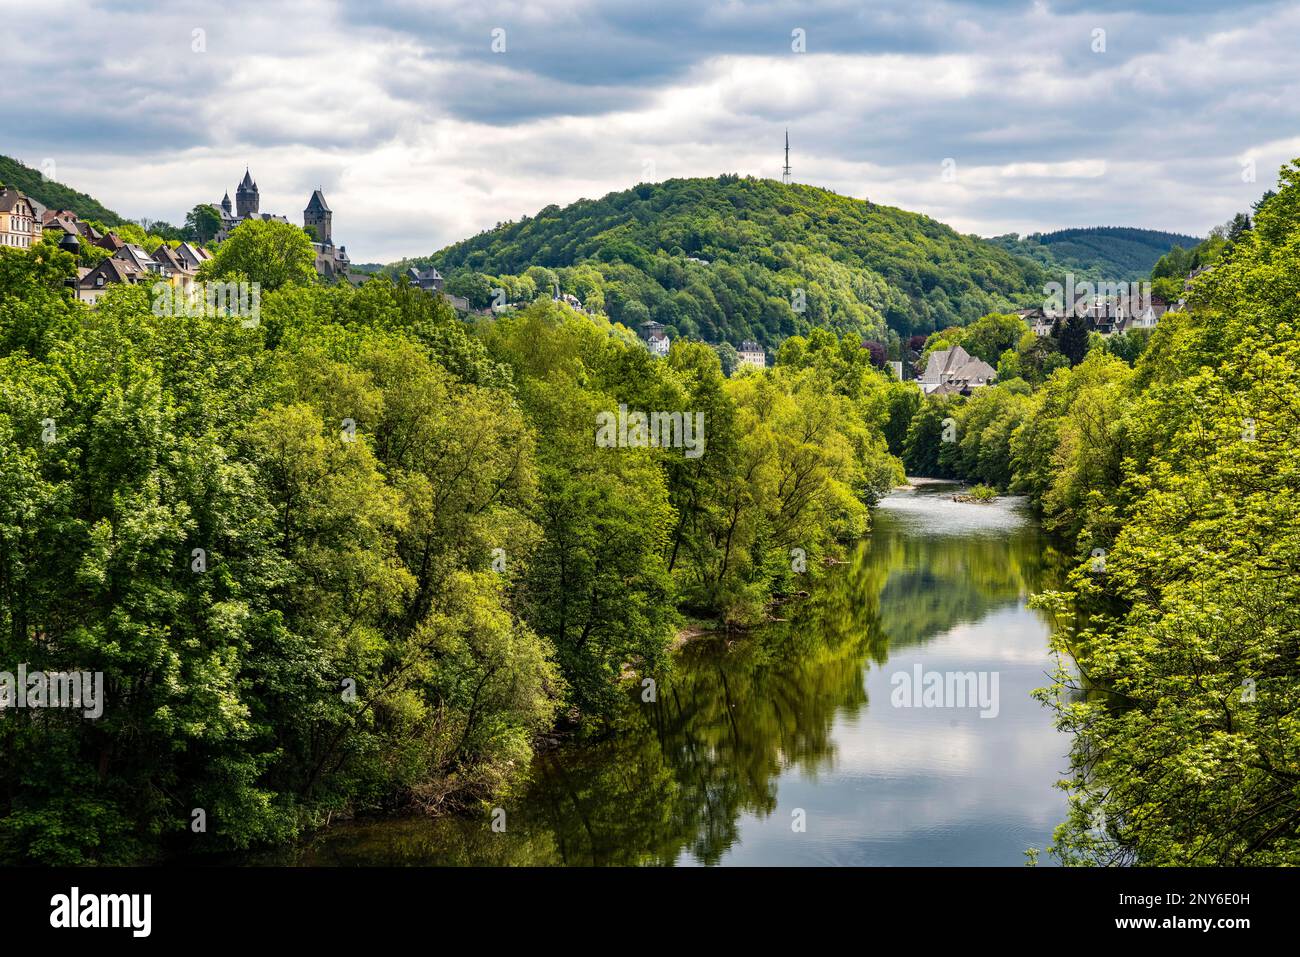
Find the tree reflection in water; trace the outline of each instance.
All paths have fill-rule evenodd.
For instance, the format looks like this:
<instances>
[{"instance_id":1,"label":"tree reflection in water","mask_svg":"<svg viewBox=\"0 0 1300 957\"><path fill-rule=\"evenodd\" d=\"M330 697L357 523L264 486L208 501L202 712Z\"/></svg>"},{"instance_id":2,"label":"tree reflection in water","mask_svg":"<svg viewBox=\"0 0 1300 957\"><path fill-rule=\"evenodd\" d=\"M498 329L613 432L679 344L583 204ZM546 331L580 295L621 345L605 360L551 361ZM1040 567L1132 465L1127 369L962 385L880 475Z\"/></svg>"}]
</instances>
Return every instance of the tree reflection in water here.
<instances>
[{"instance_id":1,"label":"tree reflection in water","mask_svg":"<svg viewBox=\"0 0 1300 957\"><path fill-rule=\"evenodd\" d=\"M686 862L717 863L740 839L741 820L775 813L779 777L792 769L813 783L836 768L836 720L852 719L869 706L864 673L897 654L1006 607L1022 607L1027 595L1052 585L1063 562L1037 530L1007 503L952 509L942 489L925 489L888 500L876 516L873 534L854 549L847 564L827 569L792 620L737 637L710 636L694 640L679 651L671 673L657 676L657 700L643 704L639 687L629 690L627 705L611 735L543 753L534 762L530 781L506 806L506 833L493 833L489 819L407 819L338 827L293 851L274 856L275 862L313 864L572 865L661 865ZM1042 714L1043 732L1051 734L1049 714Z\"/></svg>"}]
</instances>

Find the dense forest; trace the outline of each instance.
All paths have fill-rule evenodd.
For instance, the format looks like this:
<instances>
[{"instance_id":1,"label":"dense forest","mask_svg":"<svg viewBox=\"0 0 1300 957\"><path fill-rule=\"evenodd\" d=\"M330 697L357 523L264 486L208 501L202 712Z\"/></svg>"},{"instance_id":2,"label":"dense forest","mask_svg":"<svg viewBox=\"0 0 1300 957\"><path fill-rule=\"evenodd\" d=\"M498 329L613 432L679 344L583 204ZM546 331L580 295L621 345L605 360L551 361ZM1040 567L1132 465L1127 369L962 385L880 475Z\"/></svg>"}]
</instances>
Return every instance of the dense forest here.
<instances>
[{"instance_id":1,"label":"dense forest","mask_svg":"<svg viewBox=\"0 0 1300 957\"><path fill-rule=\"evenodd\" d=\"M1148 337L1125 345L1093 336L1072 356L1061 356L1057 341L1024 342L1006 354L1004 379L969 396L928 397L909 424L903 454L910 473L955 476L1027 494L1048 527L1075 545L1077 564L1067 591L1042 594L1035 601L1070 623L1056 634L1059 651L1079 669L1063 668L1043 697L1075 740L1070 817L1057 831L1055 851L1068 864L1278 865L1300 860L1300 727L1294 705L1300 692L1300 627L1294 611L1300 586L1300 532L1296 516L1300 346L1300 168L1284 166L1277 191L1185 256L1180 249L1156 266L1157 275L1202 269L1186 291L1187 309L1166 314ZM1013 376L1010 365L1035 352L1057 355L1049 372L1040 362Z\"/></svg>"},{"instance_id":2,"label":"dense forest","mask_svg":"<svg viewBox=\"0 0 1300 957\"><path fill-rule=\"evenodd\" d=\"M536 736L561 723L580 733L601 728L626 681L668 668L677 630L692 617L742 624L762 620L770 603L815 581L825 559L869 529L869 506L903 477L884 435L915 390L885 378L856 339L787 340L781 368L724 378L714 349L681 340L660 360L624 329L546 299L505 317L463 322L443 298L381 279L359 287L318 285L305 232L285 223L248 223L220 246L202 279L262 282L260 315L169 314L146 286L115 286L93 310L73 300L65 285L75 262L50 242L0 253L0 660L42 670L103 672L107 705L96 721L64 708L3 714L0 731L0 860L72 864L125 862L287 841L336 815L401 807L448 811L501 797L527 768ZM703 414L705 455L667 444L594 445L596 422L619 408Z\"/></svg>"},{"instance_id":3,"label":"dense forest","mask_svg":"<svg viewBox=\"0 0 1300 957\"><path fill-rule=\"evenodd\" d=\"M505 224L427 257L394 264L392 271L434 263L446 276L448 290L482 309L492 301L492 289L504 289L507 302L527 301L556 287L632 329L649 318L669 326L669 335L735 345L748 338L774 348L786 337L821 327L883 342L969 322L989 312L1038 301L1047 275L1035 265L922 215L843 196L819 188L727 175L712 179L676 179L637 187L565 207L549 206L532 217Z\"/></svg>"},{"instance_id":4,"label":"dense forest","mask_svg":"<svg viewBox=\"0 0 1300 957\"><path fill-rule=\"evenodd\" d=\"M1147 278L1157 261L1175 247L1190 247L1200 242L1196 237L1155 230L1120 227L1067 228L1049 233L1034 233L1022 237L1016 234L994 237L988 240L1015 255L1032 260L1054 275L1073 274L1078 281L1109 282L1136 282Z\"/></svg>"},{"instance_id":5,"label":"dense forest","mask_svg":"<svg viewBox=\"0 0 1300 957\"><path fill-rule=\"evenodd\" d=\"M79 218L95 221L113 226L123 222L122 218L93 198L85 194L46 177L41 172L7 156L0 155L0 185L12 187L41 203L51 210L63 209L72 210Z\"/></svg>"}]
</instances>

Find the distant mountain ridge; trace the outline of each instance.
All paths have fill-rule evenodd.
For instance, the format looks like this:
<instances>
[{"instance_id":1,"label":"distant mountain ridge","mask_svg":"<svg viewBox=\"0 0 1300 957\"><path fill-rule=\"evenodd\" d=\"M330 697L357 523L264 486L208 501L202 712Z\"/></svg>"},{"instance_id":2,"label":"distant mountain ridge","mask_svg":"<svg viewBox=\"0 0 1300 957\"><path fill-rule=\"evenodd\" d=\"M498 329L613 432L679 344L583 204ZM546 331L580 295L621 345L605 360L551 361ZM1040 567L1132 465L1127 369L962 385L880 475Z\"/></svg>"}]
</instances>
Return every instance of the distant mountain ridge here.
<instances>
[{"instance_id":1,"label":"distant mountain ridge","mask_svg":"<svg viewBox=\"0 0 1300 957\"><path fill-rule=\"evenodd\" d=\"M989 242L1015 255L1031 259L1053 273L1071 272L1079 279L1095 281L1138 281L1147 279L1157 261L1176 246L1188 249L1200 243L1203 238L1177 233L1129 227L1082 227L1025 235L1011 234L989 238Z\"/></svg>"},{"instance_id":2,"label":"distant mountain ridge","mask_svg":"<svg viewBox=\"0 0 1300 957\"><path fill-rule=\"evenodd\" d=\"M118 225L124 221L119 215L88 195L72 188L45 178L42 173L8 156L0 155L0 184L14 188L50 209L67 209L73 211L80 219L97 221L106 225Z\"/></svg>"}]
</instances>

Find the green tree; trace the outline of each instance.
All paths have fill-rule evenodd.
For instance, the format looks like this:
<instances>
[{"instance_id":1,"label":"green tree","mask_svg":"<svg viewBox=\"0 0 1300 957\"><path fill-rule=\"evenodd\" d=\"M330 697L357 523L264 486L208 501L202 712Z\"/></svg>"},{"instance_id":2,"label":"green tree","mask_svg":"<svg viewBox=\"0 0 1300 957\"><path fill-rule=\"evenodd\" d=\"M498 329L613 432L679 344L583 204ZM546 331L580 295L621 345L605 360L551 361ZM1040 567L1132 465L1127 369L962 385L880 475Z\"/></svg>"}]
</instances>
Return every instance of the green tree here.
<instances>
[{"instance_id":1,"label":"green tree","mask_svg":"<svg viewBox=\"0 0 1300 957\"><path fill-rule=\"evenodd\" d=\"M220 230L222 225L221 215L215 206L208 204L198 204L187 213L185 223L185 229L188 237L200 243L207 243L212 241Z\"/></svg>"},{"instance_id":2,"label":"green tree","mask_svg":"<svg viewBox=\"0 0 1300 957\"><path fill-rule=\"evenodd\" d=\"M315 254L311 242L301 228L288 223L273 221L249 220L240 224L217 249L213 259L200 266L200 278L205 280L246 281L260 283L263 292L273 291L287 285L310 283L316 281Z\"/></svg>"}]
</instances>

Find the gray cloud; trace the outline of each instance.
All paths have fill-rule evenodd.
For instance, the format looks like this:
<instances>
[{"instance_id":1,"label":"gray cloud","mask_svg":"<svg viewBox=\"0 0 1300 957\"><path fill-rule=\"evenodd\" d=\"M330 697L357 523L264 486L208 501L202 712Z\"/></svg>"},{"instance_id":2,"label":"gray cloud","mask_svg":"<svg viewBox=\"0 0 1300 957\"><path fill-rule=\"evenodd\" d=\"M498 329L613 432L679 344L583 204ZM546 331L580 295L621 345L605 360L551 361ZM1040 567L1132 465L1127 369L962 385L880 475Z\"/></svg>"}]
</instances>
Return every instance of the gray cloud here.
<instances>
[{"instance_id":1,"label":"gray cloud","mask_svg":"<svg viewBox=\"0 0 1300 957\"><path fill-rule=\"evenodd\" d=\"M1300 34L1300 13L1292 3L1257 3L1013 2L725 2L578 0L478 4L402 1L264 4L233 0L219 12L195 0L112 4L98 0L53 0L6 14L11 35L24 37L6 67L8 121L0 150L36 165L52 157L61 178L124 213L178 222L195 202L219 198L250 165L263 190L263 207L297 218L312 187L325 185L340 234L358 262L421 254L507 219L651 179L735 171L778 176L782 130L790 128L796 179L927 213L966 231L988 234L1083 225L1138 225L1201 233L1259 197L1280 163L1300 153L1300 83L1291 67ZM806 30L807 54L791 52L793 29ZM505 29L505 53L491 51L495 28ZM956 181L939 176L945 158L956 163ZM1243 164L1252 160L1258 181L1243 182ZM1105 52L1095 51L1097 29L1105 31Z\"/></svg>"}]
</instances>

